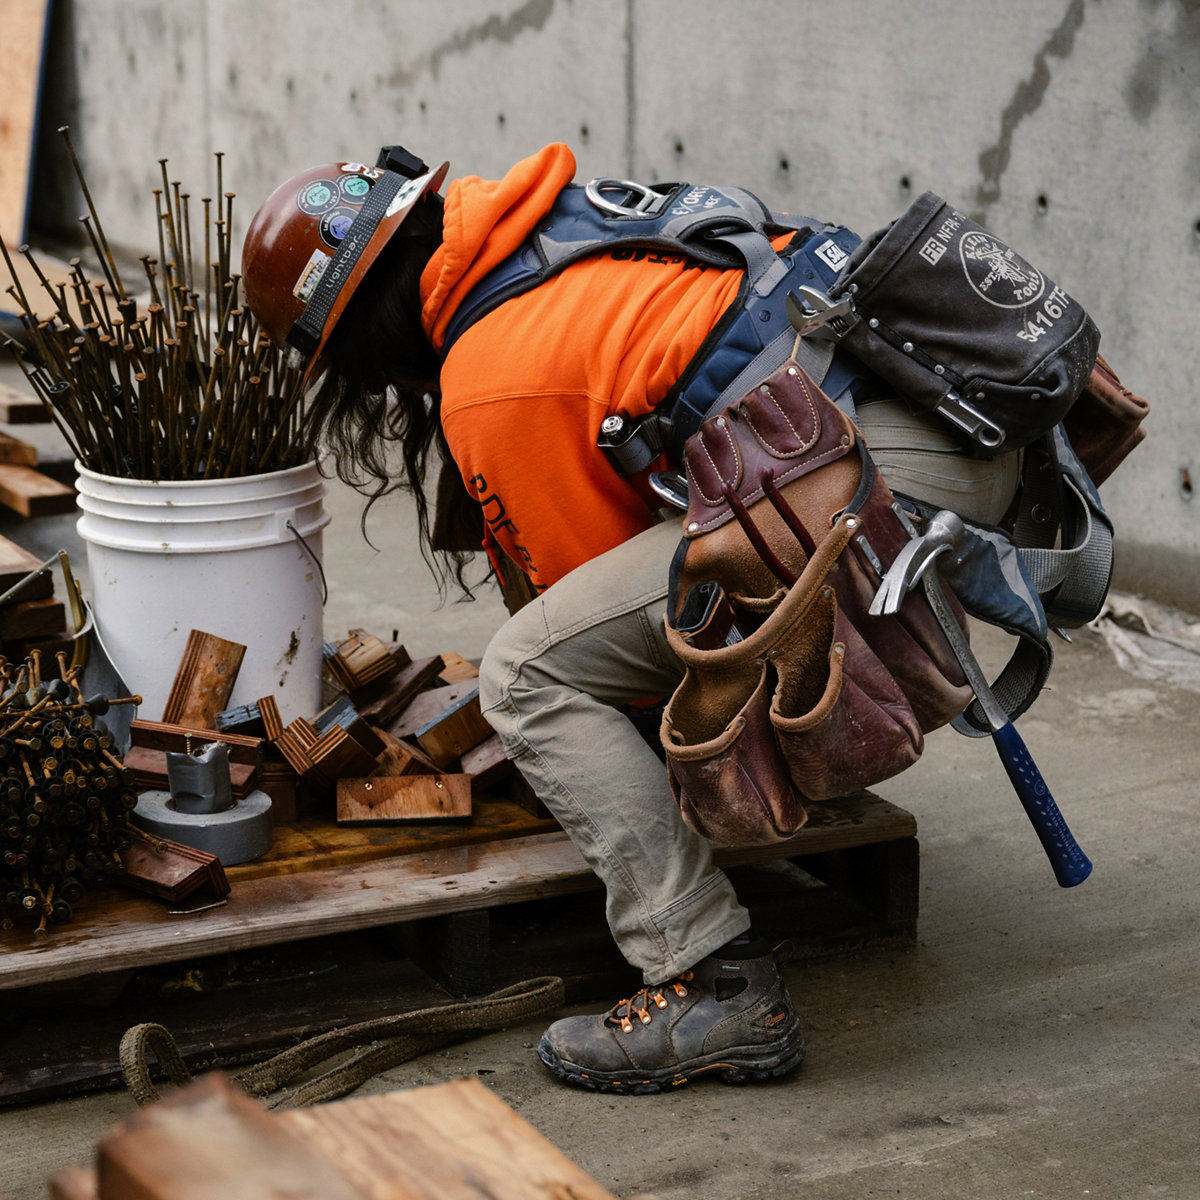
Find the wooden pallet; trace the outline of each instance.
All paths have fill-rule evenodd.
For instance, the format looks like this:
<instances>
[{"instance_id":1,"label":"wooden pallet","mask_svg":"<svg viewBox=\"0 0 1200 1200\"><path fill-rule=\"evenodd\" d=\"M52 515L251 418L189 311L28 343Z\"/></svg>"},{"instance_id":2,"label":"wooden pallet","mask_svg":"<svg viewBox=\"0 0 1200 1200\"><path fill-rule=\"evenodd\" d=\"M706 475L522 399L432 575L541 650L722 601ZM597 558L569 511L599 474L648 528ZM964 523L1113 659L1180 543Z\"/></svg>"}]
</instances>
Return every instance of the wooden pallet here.
<instances>
[{"instance_id":1,"label":"wooden pallet","mask_svg":"<svg viewBox=\"0 0 1200 1200\"><path fill-rule=\"evenodd\" d=\"M564 832L552 832L470 842L470 828L427 829L418 852L409 841L403 853L367 859L325 869L298 869L294 857L290 873L245 877L236 866L228 872L233 891L226 906L179 916L153 900L119 890L92 894L77 906L74 920L38 944L23 927L0 935L0 989L22 987L357 930L477 912L501 906L598 889L599 882ZM815 874L871 906L889 933L915 933L917 868L916 823L911 814L866 792L812 812L809 824L790 840L770 846L718 849L716 861L725 866L798 858L818 866ZM379 829L339 830L338 839L352 833L379 837Z\"/></svg>"}]
</instances>

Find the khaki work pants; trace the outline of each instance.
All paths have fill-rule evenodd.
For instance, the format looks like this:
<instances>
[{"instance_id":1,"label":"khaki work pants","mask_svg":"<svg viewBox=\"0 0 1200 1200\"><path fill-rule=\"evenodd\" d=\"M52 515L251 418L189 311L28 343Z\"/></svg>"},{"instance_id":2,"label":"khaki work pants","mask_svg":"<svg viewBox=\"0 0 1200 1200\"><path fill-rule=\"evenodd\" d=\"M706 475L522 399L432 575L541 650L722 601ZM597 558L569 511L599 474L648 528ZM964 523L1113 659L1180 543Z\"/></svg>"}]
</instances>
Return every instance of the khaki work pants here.
<instances>
[{"instance_id":1,"label":"khaki work pants","mask_svg":"<svg viewBox=\"0 0 1200 1200\"><path fill-rule=\"evenodd\" d=\"M606 886L608 924L623 954L652 985L673 977L750 927L727 877L714 866L710 843L685 826L669 788L665 766L616 705L671 694L683 676L683 666L669 648L663 630L669 562L680 537L680 523L672 519L576 569L514 615L498 632L484 656L480 674L481 703L486 717L499 734L509 756Z\"/></svg>"}]
</instances>

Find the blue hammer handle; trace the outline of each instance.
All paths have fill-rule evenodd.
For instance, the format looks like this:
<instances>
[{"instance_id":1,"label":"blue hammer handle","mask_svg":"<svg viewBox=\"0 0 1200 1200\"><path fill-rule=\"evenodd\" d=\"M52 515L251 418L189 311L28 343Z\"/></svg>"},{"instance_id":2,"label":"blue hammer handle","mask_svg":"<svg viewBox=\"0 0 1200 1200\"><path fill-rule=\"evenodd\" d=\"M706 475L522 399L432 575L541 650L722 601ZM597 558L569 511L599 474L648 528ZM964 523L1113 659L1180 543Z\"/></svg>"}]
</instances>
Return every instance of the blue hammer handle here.
<instances>
[{"instance_id":1,"label":"blue hammer handle","mask_svg":"<svg viewBox=\"0 0 1200 1200\"><path fill-rule=\"evenodd\" d=\"M992 740L1015 791L1046 853L1057 881L1064 888L1076 886L1088 878L1092 870L1092 863L1076 842L1042 776L1014 725L1009 722L992 732Z\"/></svg>"}]
</instances>

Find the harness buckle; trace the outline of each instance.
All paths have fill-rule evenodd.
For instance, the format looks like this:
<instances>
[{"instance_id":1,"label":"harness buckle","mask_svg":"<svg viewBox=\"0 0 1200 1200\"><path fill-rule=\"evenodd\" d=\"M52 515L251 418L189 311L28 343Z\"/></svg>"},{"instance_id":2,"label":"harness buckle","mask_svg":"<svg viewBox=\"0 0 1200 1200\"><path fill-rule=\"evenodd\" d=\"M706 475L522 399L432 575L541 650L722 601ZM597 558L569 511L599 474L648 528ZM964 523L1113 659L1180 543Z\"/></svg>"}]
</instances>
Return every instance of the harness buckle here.
<instances>
[{"instance_id":1,"label":"harness buckle","mask_svg":"<svg viewBox=\"0 0 1200 1200\"><path fill-rule=\"evenodd\" d=\"M787 310L790 322L802 338L812 336L828 340L840 341L859 320L851 296L847 294L837 301L832 301L826 292L802 284L797 292L789 292L786 299Z\"/></svg>"}]
</instances>

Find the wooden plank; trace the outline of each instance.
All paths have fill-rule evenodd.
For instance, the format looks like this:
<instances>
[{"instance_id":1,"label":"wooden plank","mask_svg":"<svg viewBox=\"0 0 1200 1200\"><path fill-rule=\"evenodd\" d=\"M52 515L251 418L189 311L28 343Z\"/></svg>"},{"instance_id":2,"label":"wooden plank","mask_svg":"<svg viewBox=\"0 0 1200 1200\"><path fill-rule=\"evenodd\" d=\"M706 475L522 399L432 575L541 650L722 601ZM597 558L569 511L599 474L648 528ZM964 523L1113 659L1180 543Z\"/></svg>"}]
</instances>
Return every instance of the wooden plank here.
<instances>
[{"instance_id":1,"label":"wooden plank","mask_svg":"<svg viewBox=\"0 0 1200 1200\"><path fill-rule=\"evenodd\" d=\"M199 728L215 728L215 715L226 708L246 651L245 646L193 628L189 634L184 653L164 709L162 722Z\"/></svg>"},{"instance_id":2,"label":"wooden plank","mask_svg":"<svg viewBox=\"0 0 1200 1200\"><path fill-rule=\"evenodd\" d=\"M364 779L342 778L337 783L337 821L342 824L442 820L468 820L472 813L470 776L461 774L439 775L380 776Z\"/></svg>"},{"instance_id":3,"label":"wooden plank","mask_svg":"<svg viewBox=\"0 0 1200 1200\"><path fill-rule=\"evenodd\" d=\"M431 1086L395 1091L379 1096L360 1097L283 1113L279 1119L308 1146L340 1165L347 1183L362 1197L394 1197L406 1200L529 1200L534 1197L561 1200L612 1200L616 1199L477 1079L461 1079Z\"/></svg>"},{"instance_id":4,"label":"wooden plank","mask_svg":"<svg viewBox=\"0 0 1200 1200\"><path fill-rule=\"evenodd\" d=\"M386 731L375 730L384 745L384 750L378 757L378 766L375 775L396 777L417 774L438 774L438 768L419 747L403 741Z\"/></svg>"},{"instance_id":5,"label":"wooden plank","mask_svg":"<svg viewBox=\"0 0 1200 1200\"><path fill-rule=\"evenodd\" d=\"M26 638L36 638L59 634L65 629L66 615L64 604L51 598L20 600L0 606L0 639L5 641Z\"/></svg>"},{"instance_id":6,"label":"wooden plank","mask_svg":"<svg viewBox=\"0 0 1200 1200\"><path fill-rule=\"evenodd\" d=\"M47 24L48 0L0 0L0 27L3 31L3 52L0 56L0 94L4 99L4 111L0 126L0 236L11 247L27 240L27 217L39 95Z\"/></svg>"},{"instance_id":7,"label":"wooden plank","mask_svg":"<svg viewBox=\"0 0 1200 1200\"><path fill-rule=\"evenodd\" d=\"M76 907L75 920L36 944L28 928L0 933L0 990L348 931L599 888L600 883L564 833L550 834L443 849L329 870L313 870L272 877L235 879L236 866L228 872L234 889L225 908L174 918L156 902L116 891L91 893ZM787 841L768 846L717 849L716 862L725 866L819 853L916 836L916 821L911 814L865 791L831 806L811 806L809 824Z\"/></svg>"},{"instance_id":8,"label":"wooden plank","mask_svg":"<svg viewBox=\"0 0 1200 1200\"><path fill-rule=\"evenodd\" d=\"M472 691L458 700L449 708L416 730L415 738L433 761L443 768L458 760L466 752L492 736L493 730L481 713L479 691L477 686Z\"/></svg>"},{"instance_id":9,"label":"wooden plank","mask_svg":"<svg viewBox=\"0 0 1200 1200\"><path fill-rule=\"evenodd\" d=\"M35 517L73 512L76 506L74 490L29 467L6 464L0 464L0 503L22 516Z\"/></svg>"},{"instance_id":10,"label":"wooden plank","mask_svg":"<svg viewBox=\"0 0 1200 1200\"><path fill-rule=\"evenodd\" d=\"M38 466L39 458L37 448L29 443L5 433L0 433L0 463L6 463L34 468Z\"/></svg>"}]
</instances>

